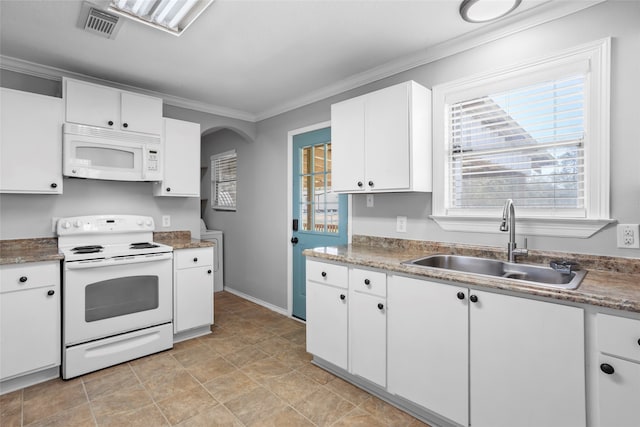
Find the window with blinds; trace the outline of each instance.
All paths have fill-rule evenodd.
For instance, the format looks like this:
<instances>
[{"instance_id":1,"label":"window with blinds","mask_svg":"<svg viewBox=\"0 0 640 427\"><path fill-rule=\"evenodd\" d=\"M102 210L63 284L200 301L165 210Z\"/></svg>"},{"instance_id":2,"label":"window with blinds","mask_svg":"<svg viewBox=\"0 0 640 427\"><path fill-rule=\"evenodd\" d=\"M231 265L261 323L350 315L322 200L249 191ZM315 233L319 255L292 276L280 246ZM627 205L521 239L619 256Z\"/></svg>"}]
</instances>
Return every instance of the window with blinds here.
<instances>
[{"instance_id":1,"label":"window with blinds","mask_svg":"<svg viewBox=\"0 0 640 427\"><path fill-rule=\"evenodd\" d=\"M218 210L236 210L237 184L237 152L234 150L211 156L211 184L212 194L211 199L212 208Z\"/></svg>"},{"instance_id":2,"label":"window with blinds","mask_svg":"<svg viewBox=\"0 0 640 427\"><path fill-rule=\"evenodd\" d=\"M585 217L585 73L540 82L499 92L473 97L447 105L448 148L447 159L449 209L484 210L502 207L506 199L513 199L518 209L526 209L531 214L538 210L564 217Z\"/></svg>"}]
</instances>

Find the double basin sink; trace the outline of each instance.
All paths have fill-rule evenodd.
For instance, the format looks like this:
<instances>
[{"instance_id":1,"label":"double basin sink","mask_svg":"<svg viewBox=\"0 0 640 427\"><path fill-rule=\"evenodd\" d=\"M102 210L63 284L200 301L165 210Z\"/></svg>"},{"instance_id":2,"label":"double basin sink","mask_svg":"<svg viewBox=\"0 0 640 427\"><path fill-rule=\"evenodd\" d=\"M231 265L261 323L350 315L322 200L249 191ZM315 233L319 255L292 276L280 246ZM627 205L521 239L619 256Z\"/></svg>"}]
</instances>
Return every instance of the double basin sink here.
<instances>
[{"instance_id":1,"label":"double basin sink","mask_svg":"<svg viewBox=\"0 0 640 427\"><path fill-rule=\"evenodd\" d=\"M587 272L583 270L574 271L569 268L562 271L549 267L514 263L492 259L455 255L446 255L438 254L403 262L402 264L411 266L435 268L459 272L517 280L526 284L561 289L577 289Z\"/></svg>"}]
</instances>

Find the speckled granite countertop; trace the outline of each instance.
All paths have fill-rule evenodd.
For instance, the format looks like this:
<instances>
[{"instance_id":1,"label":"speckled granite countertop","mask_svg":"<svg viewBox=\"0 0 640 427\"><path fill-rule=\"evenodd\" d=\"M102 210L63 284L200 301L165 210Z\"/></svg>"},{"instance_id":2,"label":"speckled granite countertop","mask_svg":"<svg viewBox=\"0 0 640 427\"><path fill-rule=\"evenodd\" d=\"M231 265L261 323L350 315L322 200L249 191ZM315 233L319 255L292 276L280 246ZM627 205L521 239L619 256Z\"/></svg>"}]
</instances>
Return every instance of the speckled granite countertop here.
<instances>
[{"instance_id":1,"label":"speckled granite countertop","mask_svg":"<svg viewBox=\"0 0 640 427\"><path fill-rule=\"evenodd\" d=\"M31 262L52 261L65 259L63 254L58 252L57 242L57 238L35 238L31 239L0 240L0 265L11 264L17 264ZM178 231L174 232L162 232L154 233L154 241L172 246L175 250L195 248L214 247L214 242L197 239L192 239L189 231Z\"/></svg>"},{"instance_id":2,"label":"speckled granite countertop","mask_svg":"<svg viewBox=\"0 0 640 427\"><path fill-rule=\"evenodd\" d=\"M640 313L640 259L607 257L554 252L530 251L529 257L518 262L532 264L547 264L550 259L565 259L579 262L582 268L589 271L577 290L566 290L528 285L516 280L486 276L481 276L433 268L416 267L403 265L404 261L438 253L443 253L506 259L505 251L498 248L429 242L406 241L395 239L369 238L364 236L354 236L353 244L346 246L307 249L302 253L307 256L344 263L425 277L439 280L454 281L473 286L511 291L568 301Z\"/></svg>"},{"instance_id":3,"label":"speckled granite countertop","mask_svg":"<svg viewBox=\"0 0 640 427\"><path fill-rule=\"evenodd\" d=\"M57 238L38 238L34 239L26 239L4 240L0 241L0 264L17 264L30 262L51 261L59 260L63 259L63 255L58 252L57 242Z\"/></svg>"}]
</instances>

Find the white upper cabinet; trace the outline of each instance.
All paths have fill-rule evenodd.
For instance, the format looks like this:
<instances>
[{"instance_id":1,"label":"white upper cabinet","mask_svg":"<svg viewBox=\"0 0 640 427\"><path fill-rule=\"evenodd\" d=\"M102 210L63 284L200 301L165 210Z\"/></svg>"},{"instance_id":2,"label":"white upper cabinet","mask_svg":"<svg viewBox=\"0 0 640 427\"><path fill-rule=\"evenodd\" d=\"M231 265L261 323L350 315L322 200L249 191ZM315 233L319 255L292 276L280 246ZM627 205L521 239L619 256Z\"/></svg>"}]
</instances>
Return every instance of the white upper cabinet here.
<instances>
[{"instance_id":1,"label":"white upper cabinet","mask_svg":"<svg viewBox=\"0 0 640 427\"><path fill-rule=\"evenodd\" d=\"M0 192L6 193L61 194L63 189L62 168L62 127L64 111L63 99L15 90L1 88L0 127Z\"/></svg>"},{"instance_id":2,"label":"white upper cabinet","mask_svg":"<svg viewBox=\"0 0 640 427\"><path fill-rule=\"evenodd\" d=\"M162 120L164 124L163 143L164 149L163 181L154 184L154 196L169 196L200 197L200 124L166 118Z\"/></svg>"},{"instance_id":3,"label":"white upper cabinet","mask_svg":"<svg viewBox=\"0 0 640 427\"><path fill-rule=\"evenodd\" d=\"M338 192L427 192L432 190L431 155L431 91L413 81L409 81L332 105L331 110L332 132L332 190Z\"/></svg>"},{"instance_id":4,"label":"white upper cabinet","mask_svg":"<svg viewBox=\"0 0 640 427\"><path fill-rule=\"evenodd\" d=\"M66 121L74 123L123 131L160 135L162 130L162 99L124 91L108 87L70 79L63 79L65 97L66 101Z\"/></svg>"}]
</instances>

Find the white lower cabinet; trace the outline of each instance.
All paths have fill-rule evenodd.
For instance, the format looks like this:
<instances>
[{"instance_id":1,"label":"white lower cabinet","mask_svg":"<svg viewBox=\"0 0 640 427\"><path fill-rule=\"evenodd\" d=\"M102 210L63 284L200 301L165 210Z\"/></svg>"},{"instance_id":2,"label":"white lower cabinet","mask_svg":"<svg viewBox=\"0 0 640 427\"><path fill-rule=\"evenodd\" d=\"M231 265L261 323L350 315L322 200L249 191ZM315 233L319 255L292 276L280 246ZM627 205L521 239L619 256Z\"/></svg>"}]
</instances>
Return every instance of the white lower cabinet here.
<instances>
[{"instance_id":1,"label":"white lower cabinet","mask_svg":"<svg viewBox=\"0 0 640 427\"><path fill-rule=\"evenodd\" d=\"M640 412L637 407L640 402L640 320L598 313L597 318L597 343L599 352L597 365L593 369L598 369L597 386L597 394L599 426L633 427L640 426Z\"/></svg>"},{"instance_id":2,"label":"white lower cabinet","mask_svg":"<svg viewBox=\"0 0 640 427\"><path fill-rule=\"evenodd\" d=\"M2 265L0 269L0 381L60 365L61 351L60 265L57 261L7 265Z\"/></svg>"},{"instance_id":3,"label":"white lower cabinet","mask_svg":"<svg viewBox=\"0 0 640 427\"><path fill-rule=\"evenodd\" d=\"M199 327L213 324L214 318L213 285L213 248L206 248L182 249L174 252L174 334Z\"/></svg>"},{"instance_id":4,"label":"white lower cabinet","mask_svg":"<svg viewBox=\"0 0 640 427\"><path fill-rule=\"evenodd\" d=\"M306 283L307 314L306 327L306 333L307 351L324 360L336 366L346 370L348 366L348 295L347 282L335 285L317 282L308 279ZM307 272L312 272L321 268L323 264L307 260ZM347 267L337 266L329 264L334 271L336 268L343 269L345 278ZM330 276L326 271L322 271L324 277Z\"/></svg>"}]
</instances>

